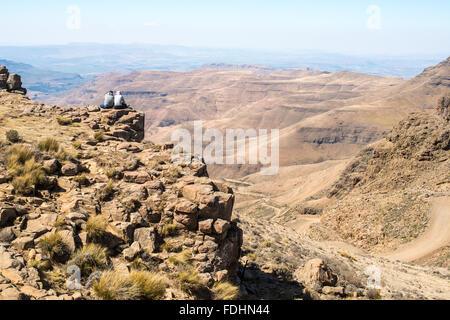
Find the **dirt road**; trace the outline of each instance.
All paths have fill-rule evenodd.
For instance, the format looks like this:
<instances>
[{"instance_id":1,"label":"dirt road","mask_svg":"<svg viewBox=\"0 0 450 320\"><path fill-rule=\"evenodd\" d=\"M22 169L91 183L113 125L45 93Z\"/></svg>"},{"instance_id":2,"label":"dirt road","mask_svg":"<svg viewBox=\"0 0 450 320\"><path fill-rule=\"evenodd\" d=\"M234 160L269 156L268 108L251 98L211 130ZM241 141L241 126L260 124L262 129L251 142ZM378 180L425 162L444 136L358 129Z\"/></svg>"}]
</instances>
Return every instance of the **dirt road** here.
<instances>
[{"instance_id":1,"label":"dirt road","mask_svg":"<svg viewBox=\"0 0 450 320\"><path fill-rule=\"evenodd\" d=\"M399 260L405 262L412 262L422 258L430 254L436 250L446 245L450 244L450 197L444 197L440 198L437 198L434 202L430 216L430 222L428 228L420 237L391 253L382 255L383 257L394 260Z\"/></svg>"}]
</instances>

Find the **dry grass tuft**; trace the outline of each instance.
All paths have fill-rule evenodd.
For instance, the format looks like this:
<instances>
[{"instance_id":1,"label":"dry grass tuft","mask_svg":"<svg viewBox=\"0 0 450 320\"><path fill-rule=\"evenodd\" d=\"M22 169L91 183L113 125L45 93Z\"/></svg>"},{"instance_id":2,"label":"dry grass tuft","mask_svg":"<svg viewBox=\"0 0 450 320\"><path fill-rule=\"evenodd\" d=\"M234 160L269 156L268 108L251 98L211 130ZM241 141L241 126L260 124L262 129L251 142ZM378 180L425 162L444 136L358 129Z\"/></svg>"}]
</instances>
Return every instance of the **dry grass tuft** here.
<instances>
[{"instance_id":1,"label":"dry grass tuft","mask_svg":"<svg viewBox=\"0 0 450 320\"><path fill-rule=\"evenodd\" d=\"M67 245L64 241L62 236L57 232L45 236L39 241L38 246L48 257L52 261L59 262L63 262L67 261L70 257L70 251Z\"/></svg>"},{"instance_id":2,"label":"dry grass tuft","mask_svg":"<svg viewBox=\"0 0 450 320\"><path fill-rule=\"evenodd\" d=\"M56 139L49 137L40 141L37 146L40 151L45 152L51 152L55 153L59 151L59 143Z\"/></svg>"},{"instance_id":3,"label":"dry grass tuft","mask_svg":"<svg viewBox=\"0 0 450 320\"><path fill-rule=\"evenodd\" d=\"M219 300L234 300L238 299L239 295L239 288L231 283L226 281L224 282L217 282L213 285L212 290L214 298L214 299Z\"/></svg>"},{"instance_id":4,"label":"dry grass tuft","mask_svg":"<svg viewBox=\"0 0 450 320\"><path fill-rule=\"evenodd\" d=\"M167 283L165 277L159 274L146 271L133 271L128 275L133 284L139 288L140 294L140 298L148 300L159 300L163 298L165 294Z\"/></svg>"},{"instance_id":5,"label":"dry grass tuft","mask_svg":"<svg viewBox=\"0 0 450 320\"><path fill-rule=\"evenodd\" d=\"M103 273L100 279L94 282L93 286L93 290L94 294L98 299L105 300L138 300L141 294L139 287L125 274L117 272L109 271Z\"/></svg>"},{"instance_id":6,"label":"dry grass tuft","mask_svg":"<svg viewBox=\"0 0 450 320\"><path fill-rule=\"evenodd\" d=\"M87 276L93 272L97 270L105 269L108 265L108 260L107 249L99 245L95 244L89 244L85 246L77 251L72 259L69 263L75 265L79 267L83 276Z\"/></svg>"},{"instance_id":7,"label":"dry grass tuft","mask_svg":"<svg viewBox=\"0 0 450 320\"><path fill-rule=\"evenodd\" d=\"M106 230L109 224L108 220L105 216L99 215L95 216L93 216L88 219L86 226L86 231L89 239L95 242L100 241L104 238L106 234Z\"/></svg>"}]
</instances>

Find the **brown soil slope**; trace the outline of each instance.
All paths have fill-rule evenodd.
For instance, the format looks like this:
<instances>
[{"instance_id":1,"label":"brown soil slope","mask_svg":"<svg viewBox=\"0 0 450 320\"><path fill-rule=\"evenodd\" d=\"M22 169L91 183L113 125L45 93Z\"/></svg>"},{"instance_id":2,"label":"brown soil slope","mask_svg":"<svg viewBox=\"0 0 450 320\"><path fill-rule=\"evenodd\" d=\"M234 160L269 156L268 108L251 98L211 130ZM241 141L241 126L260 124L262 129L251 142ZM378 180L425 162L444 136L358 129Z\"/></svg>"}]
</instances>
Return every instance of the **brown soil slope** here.
<instances>
[{"instance_id":1,"label":"brown soil slope","mask_svg":"<svg viewBox=\"0 0 450 320\"><path fill-rule=\"evenodd\" d=\"M419 254L420 246L415 247L417 255L392 255L393 258L402 257L406 260L416 260L447 244L447 234L450 229L448 217L450 206L448 201L441 203L450 193L450 126L448 119L448 111L449 97L441 99L437 112L414 113L398 124L386 138L366 148L347 168L331 190L329 196L336 199L334 205L327 208L322 219L322 223L336 232L342 238L360 247L371 251L382 252L393 250L421 236L428 226L432 229L438 226L438 230L432 234L437 239L443 238L435 243L428 235L422 242L429 242L430 248L423 254Z\"/></svg>"}]
</instances>

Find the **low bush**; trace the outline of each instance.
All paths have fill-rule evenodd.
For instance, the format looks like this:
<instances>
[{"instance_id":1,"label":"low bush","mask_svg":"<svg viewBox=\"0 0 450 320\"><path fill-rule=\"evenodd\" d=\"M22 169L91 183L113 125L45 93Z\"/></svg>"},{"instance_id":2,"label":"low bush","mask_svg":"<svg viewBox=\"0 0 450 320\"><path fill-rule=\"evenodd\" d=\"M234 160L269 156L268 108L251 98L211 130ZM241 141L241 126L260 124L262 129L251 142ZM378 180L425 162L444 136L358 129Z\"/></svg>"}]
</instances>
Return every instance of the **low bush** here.
<instances>
[{"instance_id":1,"label":"low bush","mask_svg":"<svg viewBox=\"0 0 450 320\"><path fill-rule=\"evenodd\" d=\"M16 143L20 141L20 137L18 131L14 130L8 130L6 133L6 137L7 141L8 141L12 143Z\"/></svg>"}]
</instances>

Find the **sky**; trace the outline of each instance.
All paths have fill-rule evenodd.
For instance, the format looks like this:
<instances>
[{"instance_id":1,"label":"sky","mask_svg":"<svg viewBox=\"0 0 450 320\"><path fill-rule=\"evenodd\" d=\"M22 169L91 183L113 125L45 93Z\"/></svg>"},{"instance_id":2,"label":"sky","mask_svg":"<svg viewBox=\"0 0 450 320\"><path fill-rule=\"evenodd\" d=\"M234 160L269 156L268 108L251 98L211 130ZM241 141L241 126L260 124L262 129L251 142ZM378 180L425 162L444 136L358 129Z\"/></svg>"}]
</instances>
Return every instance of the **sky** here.
<instances>
[{"instance_id":1,"label":"sky","mask_svg":"<svg viewBox=\"0 0 450 320\"><path fill-rule=\"evenodd\" d=\"M125 1L107 0L57 0L16 0L12 1L2 1L0 26L3 31L0 45L38 45L61 44L78 42L89 43L143 43L220 48L265 49L281 51L314 50L352 54L384 54L393 55L416 54L450 54L450 0L409 1L355 0L318 0L314 1L290 0L267 1L263 0L229 0L225 1L187 0L129 0Z\"/></svg>"}]
</instances>

